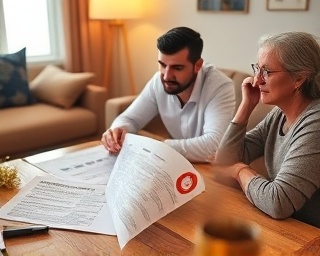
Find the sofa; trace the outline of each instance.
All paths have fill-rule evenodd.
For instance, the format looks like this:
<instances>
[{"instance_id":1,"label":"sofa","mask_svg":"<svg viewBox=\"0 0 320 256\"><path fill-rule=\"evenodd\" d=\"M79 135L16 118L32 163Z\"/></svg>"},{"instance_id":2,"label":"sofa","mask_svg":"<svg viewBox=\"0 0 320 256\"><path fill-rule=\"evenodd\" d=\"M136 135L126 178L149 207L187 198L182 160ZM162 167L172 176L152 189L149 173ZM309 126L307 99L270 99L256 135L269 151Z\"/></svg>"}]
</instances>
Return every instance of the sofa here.
<instances>
[{"instance_id":1,"label":"sofa","mask_svg":"<svg viewBox=\"0 0 320 256\"><path fill-rule=\"evenodd\" d=\"M125 96L117 98L113 98L106 101L105 107L106 119L106 128L110 127L110 126L114 119L130 105L136 97L134 94L130 96ZM166 130L159 116L156 116L143 130L139 131L139 134L151 137L157 139L161 140L165 138L170 138L170 134ZM240 103L242 98L241 87L242 81L247 77L253 75L232 69L218 68L234 81L234 85L236 100L236 110ZM256 126L266 115L274 106L259 103L250 117L247 127L247 130L249 130ZM258 168L262 174L265 173L265 169L262 157L252 163L253 168Z\"/></svg>"},{"instance_id":2,"label":"sofa","mask_svg":"<svg viewBox=\"0 0 320 256\"><path fill-rule=\"evenodd\" d=\"M65 72L62 68L52 65L48 65L31 81L26 82L25 65L20 66L16 62L19 56L0 55L0 118L1 122L0 129L0 159L8 156L12 159L29 155L47 150L100 138L105 128L105 115L104 108L107 97L107 91L105 88L92 84L93 74L88 72L76 73ZM19 83L22 85L19 89L14 87ZM16 91L11 91L13 87ZM26 96L21 92L26 92Z\"/></svg>"}]
</instances>

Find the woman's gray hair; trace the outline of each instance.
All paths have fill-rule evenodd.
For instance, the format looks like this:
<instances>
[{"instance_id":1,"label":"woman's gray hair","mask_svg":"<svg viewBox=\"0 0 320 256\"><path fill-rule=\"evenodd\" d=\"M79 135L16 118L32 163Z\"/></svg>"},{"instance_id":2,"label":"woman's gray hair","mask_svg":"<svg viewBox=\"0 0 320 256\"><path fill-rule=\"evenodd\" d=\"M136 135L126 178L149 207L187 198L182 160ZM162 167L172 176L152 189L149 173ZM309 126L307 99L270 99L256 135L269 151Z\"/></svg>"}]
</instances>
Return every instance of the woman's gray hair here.
<instances>
[{"instance_id":1,"label":"woman's gray hair","mask_svg":"<svg viewBox=\"0 0 320 256\"><path fill-rule=\"evenodd\" d=\"M301 87L300 91L305 97L315 99L320 98L320 39L314 35L304 32L287 32L269 36L264 36L259 39L259 48L271 47L277 55L285 70L295 76L301 74L307 75L307 79Z\"/></svg>"}]
</instances>

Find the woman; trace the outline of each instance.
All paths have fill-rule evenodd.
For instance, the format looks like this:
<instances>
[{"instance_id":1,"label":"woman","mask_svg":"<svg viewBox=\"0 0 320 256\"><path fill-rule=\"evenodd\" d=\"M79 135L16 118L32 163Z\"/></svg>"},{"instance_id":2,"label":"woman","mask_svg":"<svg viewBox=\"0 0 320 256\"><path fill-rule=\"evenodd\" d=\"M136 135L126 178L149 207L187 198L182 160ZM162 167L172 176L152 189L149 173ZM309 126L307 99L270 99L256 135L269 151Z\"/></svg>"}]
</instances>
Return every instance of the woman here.
<instances>
[{"instance_id":1,"label":"woman","mask_svg":"<svg viewBox=\"0 0 320 256\"><path fill-rule=\"evenodd\" d=\"M252 204L272 217L278 219L292 217L320 228L320 98L320 47L314 36L304 32L287 32L261 39L259 44L258 63L252 65L255 77L249 77L244 80L242 86L242 101L220 144L215 160L218 166L214 169L219 174L236 179ZM277 106L253 129L246 133L246 125L251 114L260 99L262 103ZM252 161L260 156L264 156L268 177L264 177L258 174L259 170L252 170L249 165Z\"/></svg>"}]
</instances>

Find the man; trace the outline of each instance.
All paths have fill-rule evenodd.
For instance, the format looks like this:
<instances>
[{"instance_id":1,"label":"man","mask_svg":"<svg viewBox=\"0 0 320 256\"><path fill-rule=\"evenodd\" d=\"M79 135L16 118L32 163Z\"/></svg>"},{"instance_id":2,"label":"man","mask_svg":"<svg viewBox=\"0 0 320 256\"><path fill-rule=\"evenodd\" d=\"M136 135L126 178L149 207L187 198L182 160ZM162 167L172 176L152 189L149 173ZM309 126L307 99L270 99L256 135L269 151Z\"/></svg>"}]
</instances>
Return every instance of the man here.
<instances>
[{"instance_id":1,"label":"man","mask_svg":"<svg viewBox=\"0 0 320 256\"><path fill-rule=\"evenodd\" d=\"M232 80L209 64L204 64L201 55L203 47L203 41L198 32L186 27L178 27L170 30L157 40L159 69L146 85L142 92L128 108L114 120L111 126L102 136L101 142L111 154L119 152L126 133L135 133L144 127L154 117L159 114L172 139L165 139L164 142L174 148L189 160L195 162L209 162L214 156L220 141L234 113L235 103L234 89Z\"/></svg>"}]
</instances>

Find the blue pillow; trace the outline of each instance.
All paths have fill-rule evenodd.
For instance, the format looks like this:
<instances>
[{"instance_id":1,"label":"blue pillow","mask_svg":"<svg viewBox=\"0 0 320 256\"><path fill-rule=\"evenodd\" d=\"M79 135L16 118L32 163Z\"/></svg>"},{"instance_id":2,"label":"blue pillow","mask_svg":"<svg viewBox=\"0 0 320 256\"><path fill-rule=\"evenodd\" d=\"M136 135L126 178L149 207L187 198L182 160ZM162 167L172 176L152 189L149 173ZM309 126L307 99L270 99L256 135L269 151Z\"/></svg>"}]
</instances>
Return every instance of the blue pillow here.
<instances>
[{"instance_id":1,"label":"blue pillow","mask_svg":"<svg viewBox=\"0 0 320 256\"><path fill-rule=\"evenodd\" d=\"M23 49L15 53L9 54L0 54L0 108L15 106L29 105L35 102L35 99L29 89L26 66L26 57L25 53L27 48L23 48Z\"/></svg>"}]
</instances>

